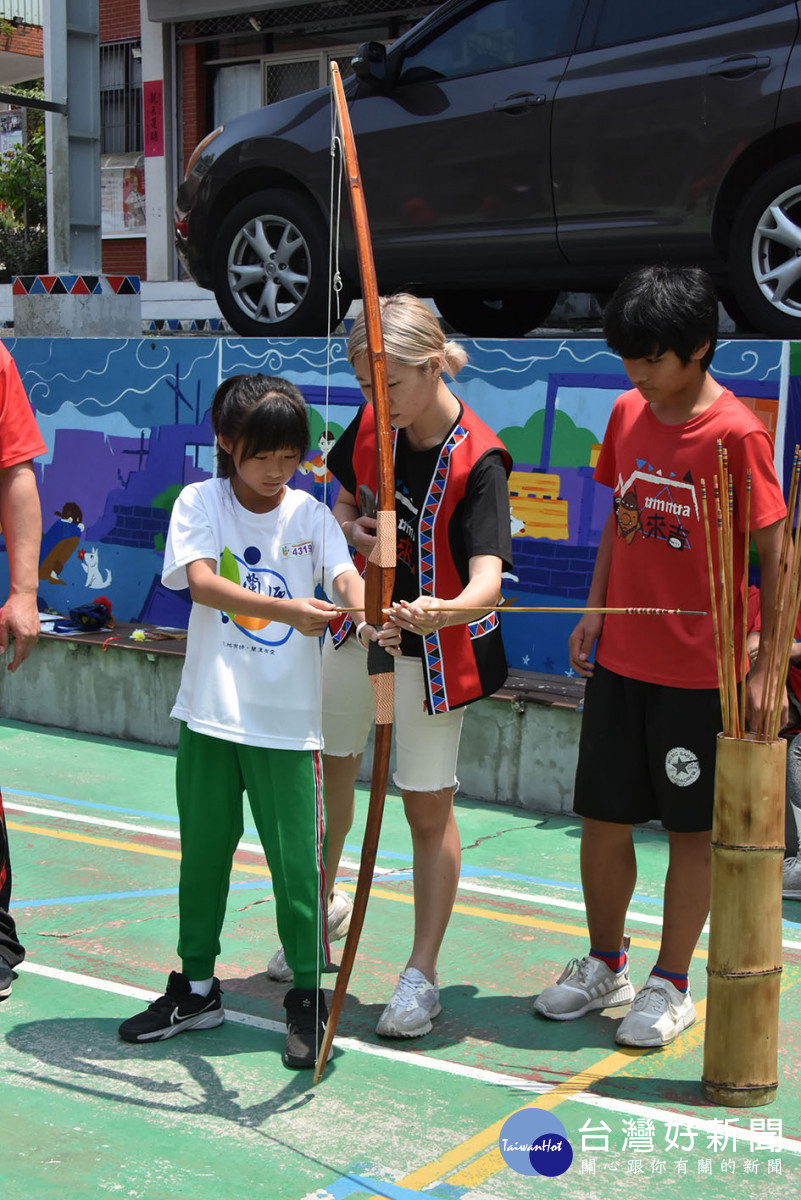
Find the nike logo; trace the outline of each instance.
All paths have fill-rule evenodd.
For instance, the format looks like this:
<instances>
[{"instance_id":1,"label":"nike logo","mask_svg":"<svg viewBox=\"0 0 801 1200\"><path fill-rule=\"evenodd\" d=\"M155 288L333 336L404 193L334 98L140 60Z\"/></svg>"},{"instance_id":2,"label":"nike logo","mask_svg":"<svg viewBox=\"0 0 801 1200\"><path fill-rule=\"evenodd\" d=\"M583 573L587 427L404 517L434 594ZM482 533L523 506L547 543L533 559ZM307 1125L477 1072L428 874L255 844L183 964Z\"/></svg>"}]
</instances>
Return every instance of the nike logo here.
<instances>
[{"instance_id":1,"label":"nike logo","mask_svg":"<svg viewBox=\"0 0 801 1200\"><path fill-rule=\"evenodd\" d=\"M213 1003L209 1003L204 1008L199 1011L182 1015L177 1004L173 1011L170 1018L171 1025L178 1025L187 1020L200 1015L213 1007Z\"/></svg>"}]
</instances>

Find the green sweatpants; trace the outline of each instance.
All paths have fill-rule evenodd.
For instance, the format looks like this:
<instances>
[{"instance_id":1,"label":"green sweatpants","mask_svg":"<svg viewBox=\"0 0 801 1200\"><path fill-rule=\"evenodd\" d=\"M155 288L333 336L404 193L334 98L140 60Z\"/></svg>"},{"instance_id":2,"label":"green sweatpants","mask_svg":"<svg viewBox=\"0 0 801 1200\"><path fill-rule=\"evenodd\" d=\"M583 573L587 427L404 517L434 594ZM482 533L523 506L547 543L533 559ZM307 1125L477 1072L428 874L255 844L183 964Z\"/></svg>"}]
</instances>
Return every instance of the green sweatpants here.
<instances>
[{"instance_id":1,"label":"green sweatpants","mask_svg":"<svg viewBox=\"0 0 801 1200\"><path fill-rule=\"evenodd\" d=\"M243 832L243 793L245 789L272 877L278 933L297 988L318 988L320 969L331 962L327 934L327 900L324 865L325 831L320 751L299 751L240 745L192 731L182 722L177 757L176 786L181 838L178 953L186 977L201 980L213 975L226 908L234 852Z\"/></svg>"}]
</instances>

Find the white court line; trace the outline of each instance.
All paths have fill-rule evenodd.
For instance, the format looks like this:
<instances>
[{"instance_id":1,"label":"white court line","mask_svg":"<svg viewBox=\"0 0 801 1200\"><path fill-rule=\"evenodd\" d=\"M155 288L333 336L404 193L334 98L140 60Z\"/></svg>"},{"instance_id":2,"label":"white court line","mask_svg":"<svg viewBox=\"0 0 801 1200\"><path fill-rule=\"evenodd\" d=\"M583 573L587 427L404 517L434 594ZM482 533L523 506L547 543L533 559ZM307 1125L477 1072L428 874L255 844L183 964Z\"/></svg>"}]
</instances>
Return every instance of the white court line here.
<instances>
[{"instance_id":1,"label":"white court line","mask_svg":"<svg viewBox=\"0 0 801 1200\"><path fill-rule=\"evenodd\" d=\"M179 830L123 822L54 809L5 801L4 806L6 810L41 816L53 817L88 825L162 837L172 840L180 840ZM460 877L458 888L463 892L488 895L515 901L571 911L585 914L584 903L566 900L540 893L527 893L511 889L494 888L489 886L467 882ZM662 916L629 911L628 917L631 922L662 927ZM376 867L373 876L387 877L410 871L412 867L399 869ZM237 849L265 856L261 845L240 841ZM782 939L783 948L801 950L801 942ZM341 865L349 870L358 871L359 863L342 858ZM710 928L706 924L702 932L708 934Z\"/></svg>"},{"instance_id":2,"label":"white court line","mask_svg":"<svg viewBox=\"0 0 801 1200\"><path fill-rule=\"evenodd\" d=\"M355 1038L336 1037L336 1045L340 1048L421 1069L425 1069L526 1094L542 1095L554 1090L552 1086L500 1073L429 1057L418 1051L406 1053L367 1043ZM721 1123L719 1119L707 1120L673 1110L665 1110L646 1105L597 1096L587 1092L580 1092L569 1097L569 1101L637 1117L654 1119L666 1124L680 1126L720 1135ZM17 965L16 970L95 990L121 995L149 1003L161 993L27 961ZM225 1008L226 1021L272 1033L286 1034L286 1024ZM783 1150L801 1156L801 1140L783 1137L773 1140L770 1149ZM732 1142L750 1142L753 1135L750 1129L739 1129L729 1126L729 1135ZM617 1073L609 1078L622 1077Z\"/></svg>"}]
</instances>

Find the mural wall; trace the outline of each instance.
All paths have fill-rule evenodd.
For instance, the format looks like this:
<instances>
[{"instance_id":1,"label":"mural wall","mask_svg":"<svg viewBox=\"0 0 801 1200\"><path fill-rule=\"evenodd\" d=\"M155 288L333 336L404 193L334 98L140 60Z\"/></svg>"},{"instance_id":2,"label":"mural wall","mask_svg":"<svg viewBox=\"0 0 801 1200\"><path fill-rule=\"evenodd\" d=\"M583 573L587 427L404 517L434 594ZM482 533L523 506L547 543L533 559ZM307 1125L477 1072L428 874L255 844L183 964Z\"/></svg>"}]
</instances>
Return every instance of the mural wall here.
<instances>
[{"instance_id":1,"label":"mural wall","mask_svg":"<svg viewBox=\"0 0 801 1200\"><path fill-rule=\"evenodd\" d=\"M212 474L213 460L209 407L219 381L241 371L286 375L301 387L312 410L312 446L293 482L297 486L334 502L337 484L329 479L325 461L328 447L355 415L361 398L345 357L344 339L333 339L330 351L324 339L175 338L171 339L12 339L6 344L16 360L49 449L36 466L42 501L44 532L40 562L40 596L46 606L64 613L102 594L111 598L117 619L184 627L188 619L189 595L172 593L160 584L161 559L172 504L182 486ZM504 581L504 594L525 605L580 605L587 595L597 543L612 500L608 490L592 482L593 468L614 398L629 385L618 361L600 340L485 341L466 343L471 361L459 376L456 392L504 441L515 460L509 487L515 565ZM801 437L801 346L765 341L720 342L712 373L759 413L775 438L780 471ZM503 617L504 637L511 666L538 671L568 673L566 642L576 618L566 615ZM0 585L7 586L6 556L0 553ZM663 522L653 535L671 537L670 527Z\"/></svg>"}]
</instances>

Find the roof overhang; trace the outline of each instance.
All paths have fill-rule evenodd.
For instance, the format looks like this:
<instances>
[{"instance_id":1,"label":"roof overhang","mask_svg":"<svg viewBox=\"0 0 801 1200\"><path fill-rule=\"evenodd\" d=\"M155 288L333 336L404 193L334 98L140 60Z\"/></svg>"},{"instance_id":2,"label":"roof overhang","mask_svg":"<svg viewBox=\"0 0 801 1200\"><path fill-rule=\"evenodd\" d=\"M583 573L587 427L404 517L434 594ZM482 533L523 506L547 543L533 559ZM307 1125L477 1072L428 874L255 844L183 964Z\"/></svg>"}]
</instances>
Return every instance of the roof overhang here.
<instances>
[{"instance_id":1,"label":"roof overhang","mask_svg":"<svg viewBox=\"0 0 801 1200\"><path fill-rule=\"evenodd\" d=\"M310 0L252 0L248 3L243 3L232 0L225 2L221 0L147 0L148 19L153 22L174 23L221 17L246 12L263 12L270 9L295 7L300 4L307 4Z\"/></svg>"},{"instance_id":2,"label":"roof overhang","mask_svg":"<svg viewBox=\"0 0 801 1200\"><path fill-rule=\"evenodd\" d=\"M43 57L0 50L0 88L10 85L28 82L42 78L44 74L44 68Z\"/></svg>"}]
</instances>

